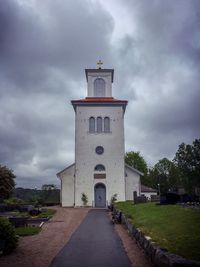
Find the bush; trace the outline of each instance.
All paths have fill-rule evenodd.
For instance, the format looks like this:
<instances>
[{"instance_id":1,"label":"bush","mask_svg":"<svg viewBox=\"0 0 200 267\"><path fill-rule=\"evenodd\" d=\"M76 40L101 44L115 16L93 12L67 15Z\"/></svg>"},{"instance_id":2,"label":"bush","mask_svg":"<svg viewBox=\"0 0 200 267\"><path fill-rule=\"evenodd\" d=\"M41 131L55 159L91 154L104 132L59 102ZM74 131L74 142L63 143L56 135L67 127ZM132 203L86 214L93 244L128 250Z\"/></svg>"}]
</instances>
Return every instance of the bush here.
<instances>
[{"instance_id":1,"label":"bush","mask_svg":"<svg viewBox=\"0 0 200 267\"><path fill-rule=\"evenodd\" d=\"M34 210L30 210L29 213L31 216L37 216L42 212L38 209L32 209Z\"/></svg>"},{"instance_id":2,"label":"bush","mask_svg":"<svg viewBox=\"0 0 200 267\"><path fill-rule=\"evenodd\" d=\"M117 193L116 193L111 196L110 205L114 205L117 200Z\"/></svg>"},{"instance_id":3,"label":"bush","mask_svg":"<svg viewBox=\"0 0 200 267\"><path fill-rule=\"evenodd\" d=\"M22 199L14 197L4 200L4 203L10 205L12 205L19 204L17 205L24 204L24 201Z\"/></svg>"},{"instance_id":4,"label":"bush","mask_svg":"<svg viewBox=\"0 0 200 267\"><path fill-rule=\"evenodd\" d=\"M88 202L88 198L86 194L84 193L82 193L82 195L81 199L83 203L84 206L86 206Z\"/></svg>"},{"instance_id":5,"label":"bush","mask_svg":"<svg viewBox=\"0 0 200 267\"><path fill-rule=\"evenodd\" d=\"M9 219L4 218L0 218L0 240L6 241L3 249L3 254L8 254L10 253L16 248L18 239L15 233L15 229L8 220Z\"/></svg>"}]
</instances>

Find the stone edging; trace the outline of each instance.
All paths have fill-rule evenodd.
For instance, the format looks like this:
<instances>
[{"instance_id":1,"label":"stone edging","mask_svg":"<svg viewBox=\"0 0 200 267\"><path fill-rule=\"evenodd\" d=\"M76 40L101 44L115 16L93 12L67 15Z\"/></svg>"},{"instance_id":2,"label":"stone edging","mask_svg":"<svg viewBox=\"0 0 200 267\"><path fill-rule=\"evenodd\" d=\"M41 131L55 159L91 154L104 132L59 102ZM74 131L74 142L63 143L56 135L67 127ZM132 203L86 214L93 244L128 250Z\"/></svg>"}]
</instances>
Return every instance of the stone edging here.
<instances>
[{"instance_id":1,"label":"stone edging","mask_svg":"<svg viewBox=\"0 0 200 267\"><path fill-rule=\"evenodd\" d=\"M146 236L128 220L122 212L121 217L121 222L128 231L131 237L136 239L136 240L145 252L145 253L150 260L154 267L160 267L200 267L200 262L198 261L189 260L177 255L170 253L165 249L163 249L158 246L153 242L152 243L151 238Z\"/></svg>"}]
</instances>

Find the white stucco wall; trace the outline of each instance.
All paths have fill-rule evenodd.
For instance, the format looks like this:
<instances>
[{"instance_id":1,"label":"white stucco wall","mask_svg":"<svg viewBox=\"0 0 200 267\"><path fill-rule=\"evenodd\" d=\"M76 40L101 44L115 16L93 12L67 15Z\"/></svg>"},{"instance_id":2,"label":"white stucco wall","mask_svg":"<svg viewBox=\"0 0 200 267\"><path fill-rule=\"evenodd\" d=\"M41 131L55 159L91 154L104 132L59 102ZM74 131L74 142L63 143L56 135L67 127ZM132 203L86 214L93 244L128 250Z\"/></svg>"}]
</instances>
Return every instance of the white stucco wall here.
<instances>
[{"instance_id":1,"label":"white stucco wall","mask_svg":"<svg viewBox=\"0 0 200 267\"><path fill-rule=\"evenodd\" d=\"M70 166L63 171L56 175L60 178L61 182L61 205L64 207L70 207L74 206L74 182L75 164L74 164Z\"/></svg>"},{"instance_id":2,"label":"white stucco wall","mask_svg":"<svg viewBox=\"0 0 200 267\"><path fill-rule=\"evenodd\" d=\"M101 182L106 185L106 199L109 204L112 195L116 193L118 194L118 200L125 201L125 189L124 166L124 129L123 108L120 106L77 106L76 110L75 133L75 154L76 170L75 174L76 176L76 187L75 202L76 206L82 206L81 195L84 192L88 197L88 205L94 205L94 185L99 182ZM96 117L100 116L104 117L108 116L110 119L110 133L89 133L89 119L91 116ZM106 179L94 179L94 167L98 164L103 164L106 169ZM104 146L104 153L101 155L96 155L95 148L98 146Z\"/></svg>"},{"instance_id":3,"label":"white stucco wall","mask_svg":"<svg viewBox=\"0 0 200 267\"><path fill-rule=\"evenodd\" d=\"M87 92L87 96L90 97L94 97L94 83L95 79L100 78L104 79L104 80L106 84L106 93L105 97L112 97L112 83L111 78L112 80L111 72L105 73L100 72L94 73L89 73L88 71L88 77Z\"/></svg>"},{"instance_id":4,"label":"white stucco wall","mask_svg":"<svg viewBox=\"0 0 200 267\"><path fill-rule=\"evenodd\" d=\"M125 170L126 176L125 178L126 182L125 187L126 197L125 195L126 200L133 200L133 192L136 191L138 197L140 194L140 175L137 173L131 170L130 168L126 167Z\"/></svg>"}]
</instances>

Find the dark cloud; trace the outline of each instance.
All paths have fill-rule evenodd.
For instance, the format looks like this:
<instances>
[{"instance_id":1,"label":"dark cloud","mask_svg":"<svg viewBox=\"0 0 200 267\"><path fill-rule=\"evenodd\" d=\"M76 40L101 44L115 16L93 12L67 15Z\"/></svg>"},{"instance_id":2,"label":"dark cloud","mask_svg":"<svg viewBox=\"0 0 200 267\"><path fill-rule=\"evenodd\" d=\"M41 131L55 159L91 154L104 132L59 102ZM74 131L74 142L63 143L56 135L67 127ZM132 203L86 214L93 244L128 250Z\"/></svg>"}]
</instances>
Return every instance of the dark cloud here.
<instances>
[{"instance_id":1,"label":"dark cloud","mask_svg":"<svg viewBox=\"0 0 200 267\"><path fill-rule=\"evenodd\" d=\"M41 85L56 71L65 74L65 80L70 79L80 79L80 69L84 68L89 62L94 62L99 55L109 59L109 49L108 44L110 31L112 31L113 23L110 17L100 8L95 7L88 10L89 2L84 3L81 1L51 1L45 2L37 1L35 7L30 8L30 5L21 5L16 1L1 1L1 33L0 40L2 40L0 48L0 58L3 65L1 75L5 75L10 82L16 83L27 90L32 90L32 84L35 84L35 90L40 90ZM103 19L106 23L101 23Z\"/></svg>"},{"instance_id":2,"label":"dark cloud","mask_svg":"<svg viewBox=\"0 0 200 267\"><path fill-rule=\"evenodd\" d=\"M20 185L38 185L40 179L44 183L56 180L55 174L67 164L74 160L74 112L70 104L71 99L84 96L86 87L83 69L90 64L94 64L98 57L111 58L109 42L112 29L114 24L110 15L99 5L94 5L87 1L52 1L44 2L38 1L32 2L7 0L0 3L0 84L1 91L0 132L1 141L0 162L13 168L18 176L17 180Z\"/></svg>"},{"instance_id":3,"label":"dark cloud","mask_svg":"<svg viewBox=\"0 0 200 267\"><path fill-rule=\"evenodd\" d=\"M194 1L164 1L166 2L156 0L151 2L135 0L127 2L127 13L132 21L133 33L122 37L116 45L119 72L124 74L120 86L121 87L124 82L125 86L124 91L116 88L122 98L124 94L129 99L130 94L136 96L129 104L125 120L126 124L126 148L142 151L144 157L148 159L149 163L153 163L161 157L166 156L172 158L181 142L190 142L199 137L200 127L200 121L199 117L200 109L198 101L200 94L199 86L200 82L199 74L200 60L199 62L200 48L200 18L199 14L200 10L200 1Z\"/></svg>"}]
</instances>

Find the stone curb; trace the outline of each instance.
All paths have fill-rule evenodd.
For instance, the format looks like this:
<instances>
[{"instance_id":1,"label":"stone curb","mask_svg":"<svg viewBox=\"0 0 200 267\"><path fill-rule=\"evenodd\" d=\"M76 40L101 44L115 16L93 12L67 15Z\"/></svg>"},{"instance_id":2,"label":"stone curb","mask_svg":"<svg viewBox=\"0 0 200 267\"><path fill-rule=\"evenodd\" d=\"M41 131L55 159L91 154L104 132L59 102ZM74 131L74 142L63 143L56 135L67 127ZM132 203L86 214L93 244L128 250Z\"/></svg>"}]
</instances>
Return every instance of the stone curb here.
<instances>
[{"instance_id":1,"label":"stone curb","mask_svg":"<svg viewBox=\"0 0 200 267\"><path fill-rule=\"evenodd\" d=\"M122 212L121 217L121 222L128 231L130 236L133 238L135 238L137 242L140 246L145 252L145 253L153 265L153 266L158 267L200 267L200 262L198 261L189 260L177 255L170 253L165 249L161 248L151 241L151 238L146 236L137 228L131 223L129 219L128 220Z\"/></svg>"}]
</instances>

